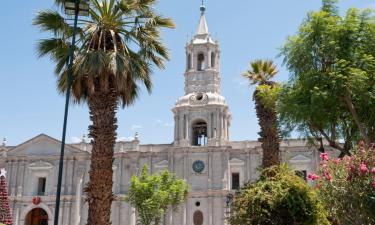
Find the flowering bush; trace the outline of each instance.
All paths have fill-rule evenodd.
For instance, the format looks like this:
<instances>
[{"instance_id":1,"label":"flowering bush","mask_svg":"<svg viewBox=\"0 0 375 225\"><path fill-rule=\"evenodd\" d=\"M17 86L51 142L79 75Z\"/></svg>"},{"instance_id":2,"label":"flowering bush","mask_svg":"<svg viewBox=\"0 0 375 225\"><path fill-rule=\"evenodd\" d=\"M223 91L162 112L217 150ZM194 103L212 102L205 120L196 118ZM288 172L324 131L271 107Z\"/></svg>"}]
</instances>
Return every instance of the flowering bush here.
<instances>
[{"instance_id":1,"label":"flowering bush","mask_svg":"<svg viewBox=\"0 0 375 225\"><path fill-rule=\"evenodd\" d=\"M309 174L308 178L316 181L318 192L328 212L333 224L348 225L352 225L375 224L375 146L366 149L364 143L360 143L357 149L353 151L351 156L346 156L341 159L334 158L330 159L327 153L320 154L321 162L317 174Z\"/></svg>"},{"instance_id":2,"label":"flowering bush","mask_svg":"<svg viewBox=\"0 0 375 225\"><path fill-rule=\"evenodd\" d=\"M235 196L234 200L231 205L230 212L228 220L231 225L319 225L328 225L327 214L316 192L302 179L298 176L284 164L279 166L275 166L262 170L261 175L258 181L245 185Z\"/></svg>"}]
</instances>

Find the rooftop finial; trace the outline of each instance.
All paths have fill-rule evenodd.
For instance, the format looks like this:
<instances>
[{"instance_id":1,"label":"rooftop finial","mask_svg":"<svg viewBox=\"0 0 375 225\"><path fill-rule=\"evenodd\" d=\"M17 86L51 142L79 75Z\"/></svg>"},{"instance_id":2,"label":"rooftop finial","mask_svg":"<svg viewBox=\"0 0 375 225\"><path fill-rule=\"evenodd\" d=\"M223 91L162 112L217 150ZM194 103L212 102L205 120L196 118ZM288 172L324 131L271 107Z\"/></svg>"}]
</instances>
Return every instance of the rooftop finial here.
<instances>
[{"instance_id":1,"label":"rooftop finial","mask_svg":"<svg viewBox=\"0 0 375 225\"><path fill-rule=\"evenodd\" d=\"M202 3L200 9L202 15L203 15L206 9L205 5L204 4L204 0L202 0Z\"/></svg>"}]
</instances>

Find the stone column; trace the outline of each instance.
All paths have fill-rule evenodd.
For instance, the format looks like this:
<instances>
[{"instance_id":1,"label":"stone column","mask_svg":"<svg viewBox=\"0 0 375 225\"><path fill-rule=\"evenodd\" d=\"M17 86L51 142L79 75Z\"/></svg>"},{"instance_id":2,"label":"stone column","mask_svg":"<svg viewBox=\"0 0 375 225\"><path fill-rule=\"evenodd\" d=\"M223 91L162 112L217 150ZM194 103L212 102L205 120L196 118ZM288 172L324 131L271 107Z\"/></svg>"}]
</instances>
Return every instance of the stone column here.
<instances>
[{"instance_id":1,"label":"stone column","mask_svg":"<svg viewBox=\"0 0 375 225\"><path fill-rule=\"evenodd\" d=\"M222 138L225 139L226 139L226 124L225 115L223 112L222 116L221 121L222 119L222 129L223 133Z\"/></svg>"},{"instance_id":2,"label":"stone column","mask_svg":"<svg viewBox=\"0 0 375 225\"><path fill-rule=\"evenodd\" d=\"M129 217L130 215L130 225L136 225L136 215L135 210L132 206L129 211L130 213Z\"/></svg>"},{"instance_id":3,"label":"stone column","mask_svg":"<svg viewBox=\"0 0 375 225\"><path fill-rule=\"evenodd\" d=\"M127 221L128 217L123 215L126 215L126 212L128 207L126 207L126 203L122 201L120 203L120 210L119 217L120 225L128 225L128 219Z\"/></svg>"},{"instance_id":4,"label":"stone column","mask_svg":"<svg viewBox=\"0 0 375 225\"><path fill-rule=\"evenodd\" d=\"M70 159L68 160L67 161L67 166L66 170L67 172L67 176L66 183L67 189L65 193L68 195L72 195L72 190L74 174L73 166L74 161Z\"/></svg>"},{"instance_id":5,"label":"stone column","mask_svg":"<svg viewBox=\"0 0 375 225\"><path fill-rule=\"evenodd\" d=\"M227 117L227 124L226 122L227 126L225 127L227 127L226 132L227 130L227 140L231 139L230 138L229 127L229 117Z\"/></svg>"},{"instance_id":6,"label":"stone column","mask_svg":"<svg viewBox=\"0 0 375 225\"><path fill-rule=\"evenodd\" d=\"M222 134L221 127L221 119L220 121L221 114L219 111L216 115L216 120L215 122L217 130L217 134L216 134L217 136L216 137L218 140L221 139L221 132Z\"/></svg>"},{"instance_id":7,"label":"stone column","mask_svg":"<svg viewBox=\"0 0 375 225\"><path fill-rule=\"evenodd\" d=\"M213 201L212 196L209 196L208 199L208 210L207 208L208 216L208 225L215 225L213 221Z\"/></svg>"},{"instance_id":8,"label":"stone column","mask_svg":"<svg viewBox=\"0 0 375 225\"><path fill-rule=\"evenodd\" d=\"M23 192L22 188L24 184L24 180L25 168L25 162L23 159L20 163L20 172L18 174L18 181L17 196L22 196L22 190Z\"/></svg>"},{"instance_id":9,"label":"stone column","mask_svg":"<svg viewBox=\"0 0 375 225\"><path fill-rule=\"evenodd\" d=\"M11 162L10 160L10 172L9 169L7 173L7 177L9 184L8 193L10 196L14 196L15 195L14 191L15 183L15 166L16 162L12 160Z\"/></svg>"},{"instance_id":10,"label":"stone column","mask_svg":"<svg viewBox=\"0 0 375 225\"><path fill-rule=\"evenodd\" d=\"M187 202L185 202L183 206L182 213L183 211L182 225L187 225Z\"/></svg>"},{"instance_id":11,"label":"stone column","mask_svg":"<svg viewBox=\"0 0 375 225\"><path fill-rule=\"evenodd\" d=\"M179 137L178 132L179 125L178 121L179 123L178 115L175 115L174 118L174 140L177 141L178 139L178 135Z\"/></svg>"},{"instance_id":12,"label":"stone column","mask_svg":"<svg viewBox=\"0 0 375 225\"><path fill-rule=\"evenodd\" d=\"M189 119L187 114L185 114L186 118L185 123L185 139L188 140L189 140Z\"/></svg>"},{"instance_id":13,"label":"stone column","mask_svg":"<svg viewBox=\"0 0 375 225\"><path fill-rule=\"evenodd\" d=\"M179 136L178 138L180 143L182 142L180 141L184 139L184 114L183 116L180 112L179 117Z\"/></svg>"},{"instance_id":14,"label":"stone column","mask_svg":"<svg viewBox=\"0 0 375 225\"><path fill-rule=\"evenodd\" d=\"M82 194L81 194L83 179L83 174L78 174L79 178L77 179L76 188L75 205L74 218L74 223L75 225L79 225L80 224L81 216L81 202Z\"/></svg>"},{"instance_id":15,"label":"stone column","mask_svg":"<svg viewBox=\"0 0 375 225\"><path fill-rule=\"evenodd\" d=\"M227 119L225 115L223 117L224 133L225 134L224 137L227 141L228 136L227 135Z\"/></svg>"},{"instance_id":16,"label":"stone column","mask_svg":"<svg viewBox=\"0 0 375 225\"><path fill-rule=\"evenodd\" d=\"M211 57L211 51L208 51L208 55L207 60L208 58L207 62L208 66L207 68L212 68L211 65L212 60Z\"/></svg>"}]
</instances>

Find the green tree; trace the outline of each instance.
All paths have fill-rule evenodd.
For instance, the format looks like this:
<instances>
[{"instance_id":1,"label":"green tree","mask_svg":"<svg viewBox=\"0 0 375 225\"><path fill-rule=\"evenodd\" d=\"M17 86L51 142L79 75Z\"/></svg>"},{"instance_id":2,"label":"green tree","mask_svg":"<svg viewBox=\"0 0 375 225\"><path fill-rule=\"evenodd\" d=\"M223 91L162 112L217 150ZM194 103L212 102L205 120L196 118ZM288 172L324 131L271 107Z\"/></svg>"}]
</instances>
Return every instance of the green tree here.
<instances>
[{"instance_id":1,"label":"green tree","mask_svg":"<svg viewBox=\"0 0 375 225\"><path fill-rule=\"evenodd\" d=\"M171 20L160 15L154 11L155 0L132 0L128 1L106 0L92 0L90 4L90 16L79 22L77 47L74 51L75 57L73 68L73 80L71 92L76 103L87 103L92 124L89 128L89 135L92 139L92 145L91 164L89 174L90 180L85 188L89 207L87 224L94 225L111 225L110 218L111 206L113 199L112 188L113 184L112 179L113 174L112 166L116 136L117 122L116 113L118 105L124 107L133 103L138 96L140 85L144 85L150 93L152 86L151 77L153 66L163 68L165 59L168 59L168 53L160 38L160 29L164 27L173 29L174 25ZM55 70L57 77L57 88L60 93L66 93L67 89L68 78L67 63L69 56L69 48L73 27L68 23L72 20L63 17L58 10L45 10L39 12L35 18L33 24L52 34L51 38L40 40L37 45L37 51L40 57L48 54L56 65ZM57 3L60 7L63 1L57 0Z\"/></svg>"},{"instance_id":2,"label":"green tree","mask_svg":"<svg viewBox=\"0 0 375 225\"><path fill-rule=\"evenodd\" d=\"M250 183L244 186L235 196L231 206L228 220L231 225L321 225L329 225L324 207L320 201L316 192L302 179L289 169L286 164L265 168L261 173L260 179L254 183Z\"/></svg>"},{"instance_id":3,"label":"green tree","mask_svg":"<svg viewBox=\"0 0 375 225\"><path fill-rule=\"evenodd\" d=\"M295 36L289 37L282 50L285 62L292 75L290 81L284 86L279 98L278 109L281 124L285 129L290 131L296 128L317 144L322 144L324 139L333 147L341 151L343 155L348 154L360 137L363 137L368 145L375 140L375 117L370 109L375 107L375 32L374 13L370 10L349 9L344 17L340 17L337 12L337 8L334 0L324 0L322 9L317 12L309 13Z\"/></svg>"},{"instance_id":4,"label":"green tree","mask_svg":"<svg viewBox=\"0 0 375 225\"><path fill-rule=\"evenodd\" d=\"M170 174L167 169L159 174L154 174L150 175L148 166L146 164L142 170L140 176L132 176L129 191L126 199L136 210L139 219L138 224L143 225L159 225L165 217L168 209L175 211L177 211L180 204L186 200L188 193L188 186L184 180L176 178L174 174Z\"/></svg>"},{"instance_id":5,"label":"green tree","mask_svg":"<svg viewBox=\"0 0 375 225\"><path fill-rule=\"evenodd\" d=\"M280 143L278 126L278 122L276 110L276 104L277 94L279 90L279 85L271 80L278 72L275 64L269 60L264 61L262 60L257 60L250 63L250 69L242 74L244 77L250 80L252 85L257 84L256 90L253 95L253 99L255 100L256 111L261 131L259 132L261 145L263 150L263 162L262 164L263 168L278 164L280 163L279 154L279 147Z\"/></svg>"}]
</instances>

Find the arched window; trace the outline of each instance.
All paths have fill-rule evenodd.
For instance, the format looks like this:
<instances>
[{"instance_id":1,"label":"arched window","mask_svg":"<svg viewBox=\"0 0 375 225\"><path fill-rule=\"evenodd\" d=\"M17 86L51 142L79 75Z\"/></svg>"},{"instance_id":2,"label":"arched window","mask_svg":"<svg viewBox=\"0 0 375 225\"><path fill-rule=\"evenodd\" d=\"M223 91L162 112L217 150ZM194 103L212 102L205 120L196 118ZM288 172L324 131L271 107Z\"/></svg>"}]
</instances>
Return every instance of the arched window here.
<instances>
[{"instance_id":1,"label":"arched window","mask_svg":"<svg viewBox=\"0 0 375 225\"><path fill-rule=\"evenodd\" d=\"M203 223L203 213L199 210L198 210L194 212L193 217L193 221L194 225L202 225Z\"/></svg>"},{"instance_id":2,"label":"arched window","mask_svg":"<svg viewBox=\"0 0 375 225\"><path fill-rule=\"evenodd\" d=\"M198 121L194 123L192 127L193 132L192 139L192 145L195 146L206 146L207 144L207 123L203 121Z\"/></svg>"},{"instance_id":3,"label":"arched window","mask_svg":"<svg viewBox=\"0 0 375 225\"><path fill-rule=\"evenodd\" d=\"M211 68L215 68L216 60L216 55L213 51L211 54Z\"/></svg>"},{"instance_id":4,"label":"arched window","mask_svg":"<svg viewBox=\"0 0 375 225\"><path fill-rule=\"evenodd\" d=\"M187 70L190 70L192 67L191 54L188 54L187 61Z\"/></svg>"},{"instance_id":5,"label":"arched window","mask_svg":"<svg viewBox=\"0 0 375 225\"><path fill-rule=\"evenodd\" d=\"M204 64L205 58L203 53L199 53L198 55L197 62L197 70L200 71L204 70L205 68L204 69Z\"/></svg>"}]
</instances>

